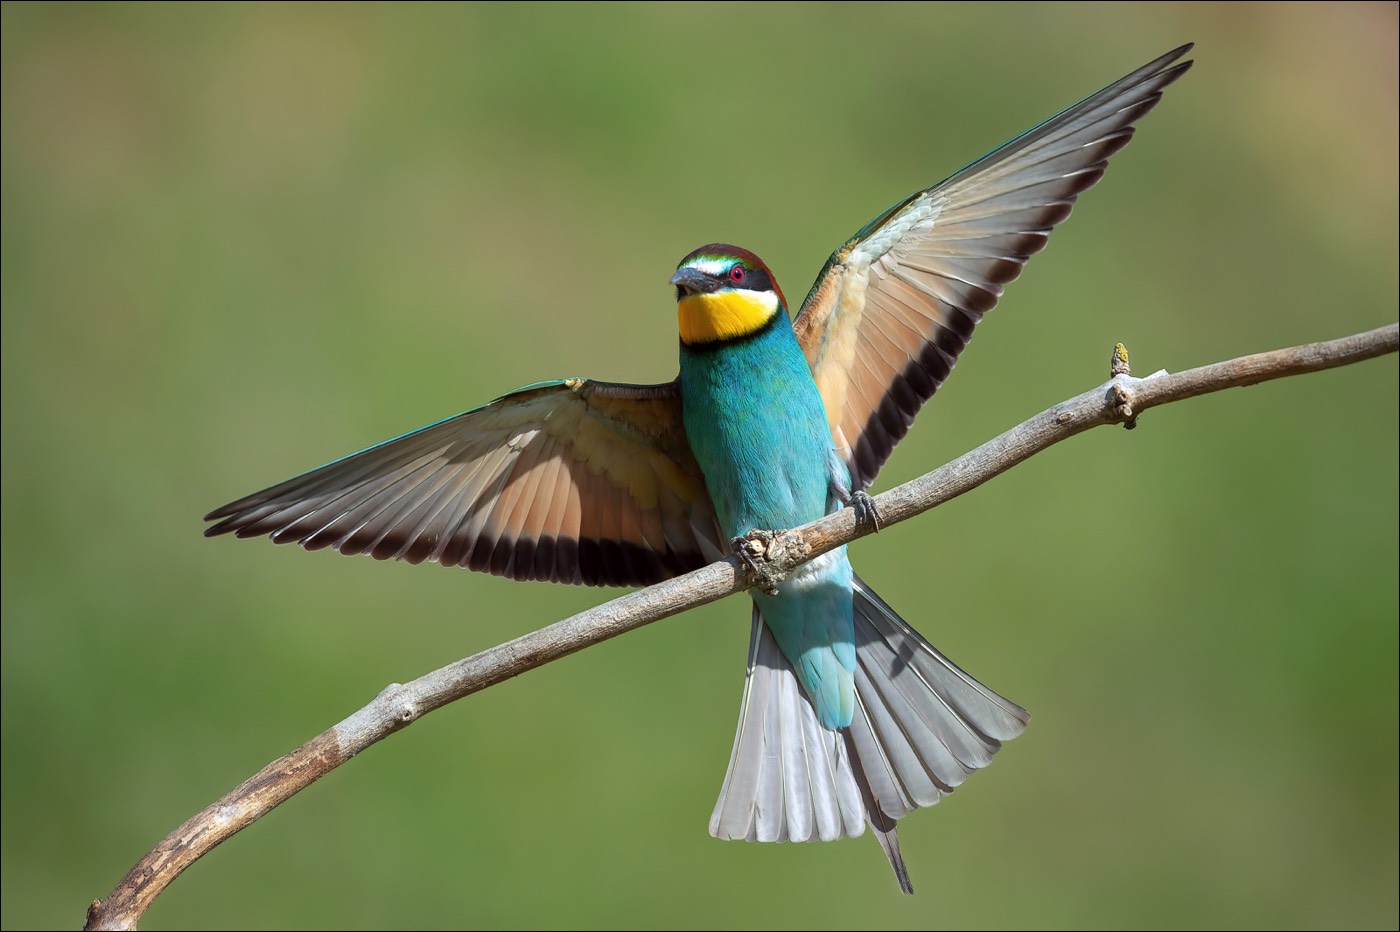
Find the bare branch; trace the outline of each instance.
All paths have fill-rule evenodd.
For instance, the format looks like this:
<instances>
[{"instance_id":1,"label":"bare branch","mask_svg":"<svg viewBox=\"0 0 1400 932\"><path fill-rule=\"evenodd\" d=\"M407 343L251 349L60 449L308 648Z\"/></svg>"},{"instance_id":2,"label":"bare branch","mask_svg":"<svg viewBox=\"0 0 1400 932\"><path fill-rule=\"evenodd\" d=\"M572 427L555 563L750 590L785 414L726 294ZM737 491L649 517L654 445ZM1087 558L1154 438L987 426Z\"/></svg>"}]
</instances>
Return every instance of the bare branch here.
<instances>
[{"instance_id":1,"label":"bare branch","mask_svg":"<svg viewBox=\"0 0 1400 932\"><path fill-rule=\"evenodd\" d=\"M93 901L88 911L86 929L133 929L156 896L184 870L209 851L356 754L441 706L551 661L636 628L741 591L752 585L735 557L620 598L425 675L406 684L390 684L366 707L269 765L179 827L137 863L105 900ZM1111 380L1037 415L939 469L875 497L881 527L891 526L957 497L1054 444L1096 426L1118 423L1131 428L1143 410L1219 390L1341 366L1397 351L1400 325L1393 324L1355 336L1248 356L1175 374L1157 373L1141 380L1128 375L1126 349L1115 347ZM858 525L852 509L847 509L778 535L758 557L775 578L808 560L871 532L869 525Z\"/></svg>"}]
</instances>

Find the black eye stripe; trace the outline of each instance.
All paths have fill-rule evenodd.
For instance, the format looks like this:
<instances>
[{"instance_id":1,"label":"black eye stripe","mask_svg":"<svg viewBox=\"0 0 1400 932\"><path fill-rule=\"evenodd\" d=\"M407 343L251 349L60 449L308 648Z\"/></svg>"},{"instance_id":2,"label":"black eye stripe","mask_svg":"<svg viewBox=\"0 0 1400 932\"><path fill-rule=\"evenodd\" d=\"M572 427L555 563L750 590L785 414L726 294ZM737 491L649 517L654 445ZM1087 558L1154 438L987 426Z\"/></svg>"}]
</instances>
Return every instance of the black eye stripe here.
<instances>
[{"instance_id":1,"label":"black eye stripe","mask_svg":"<svg viewBox=\"0 0 1400 932\"><path fill-rule=\"evenodd\" d=\"M773 290L772 282L767 272L760 268L752 268L745 266L740 266L743 270L742 280L736 281L731 273L726 273L725 278L728 287L759 292Z\"/></svg>"}]
</instances>

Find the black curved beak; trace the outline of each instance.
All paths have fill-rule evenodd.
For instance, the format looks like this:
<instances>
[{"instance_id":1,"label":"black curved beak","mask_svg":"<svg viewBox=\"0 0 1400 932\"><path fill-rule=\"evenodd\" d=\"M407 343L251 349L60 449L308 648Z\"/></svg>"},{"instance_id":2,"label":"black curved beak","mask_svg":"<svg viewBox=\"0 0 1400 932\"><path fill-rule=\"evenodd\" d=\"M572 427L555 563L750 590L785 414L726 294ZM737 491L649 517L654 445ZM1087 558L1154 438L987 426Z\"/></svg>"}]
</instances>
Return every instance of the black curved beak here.
<instances>
[{"instance_id":1,"label":"black curved beak","mask_svg":"<svg viewBox=\"0 0 1400 932\"><path fill-rule=\"evenodd\" d=\"M696 269L686 267L679 270L671 277L670 281L677 289L677 299L688 295L712 293L718 290L723 286L721 281Z\"/></svg>"}]
</instances>

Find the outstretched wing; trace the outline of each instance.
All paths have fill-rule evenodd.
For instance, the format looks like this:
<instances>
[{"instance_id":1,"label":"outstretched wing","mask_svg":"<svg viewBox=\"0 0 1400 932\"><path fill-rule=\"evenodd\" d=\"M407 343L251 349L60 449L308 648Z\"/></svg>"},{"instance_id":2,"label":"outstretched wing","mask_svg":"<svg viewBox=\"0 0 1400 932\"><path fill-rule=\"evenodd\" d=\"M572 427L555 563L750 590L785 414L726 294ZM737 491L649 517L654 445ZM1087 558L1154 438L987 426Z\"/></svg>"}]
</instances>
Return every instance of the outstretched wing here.
<instances>
[{"instance_id":1,"label":"outstretched wing","mask_svg":"<svg viewBox=\"0 0 1400 932\"><path fill-rule=\"evenodd\" d=\"M211 511L206 535L269 536L274 542L417 563L427 560L519 579L602 585L647 585L702 566L722 555L714 510L685 437L677 385L635 386L573 379L530 386L471 411L370 448Z\"/></svg>"},{"instance_id":2,"label":"outstretched wing","mask_svg":"<svg viewBox=\"0 0 1400 932\"><path fill-rule=\"evenodd\" d=\"M1129 143L1135 122L1156 105L1163 91L1192 65L1190 61L1173 64L1192 48L1189 44L1166 54L992 152L934 186L914 194L877 217L831 256L793 324L824 400L836 446L850 468L854 489L867 488L924 403L947 377L981 317L995 306L1005 284L1015 279L1030 256L1043 248L1053 227L1069 216L1077 196L1101 178L1109 157Z\"/></svg>"}]
</instances>

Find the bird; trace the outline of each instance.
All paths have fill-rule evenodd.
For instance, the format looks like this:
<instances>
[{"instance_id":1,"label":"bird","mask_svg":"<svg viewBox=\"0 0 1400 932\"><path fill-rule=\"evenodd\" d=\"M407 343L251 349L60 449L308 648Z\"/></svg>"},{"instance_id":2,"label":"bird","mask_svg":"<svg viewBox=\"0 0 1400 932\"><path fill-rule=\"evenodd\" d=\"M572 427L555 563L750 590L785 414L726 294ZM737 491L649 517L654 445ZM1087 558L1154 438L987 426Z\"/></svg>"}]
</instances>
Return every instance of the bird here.
<instances>
[{"instance_id":1,"label":"bird","mask_svg":"<svg viewBox=\"0 0 1400 932\"><path fill-rule=\"evenodd\" d=\"M329 463L209 512L206 536L232 534L417 564L426 561L513 578L590 585L633 586L653 584L735 554L754 569L750 646L736 738L708 830L717 838L769 842L831 841L873 830L904 894L914 892L896 832L899 819L948 795L1028 726L1029 715L946 658L854 573L845 547L825 553L780 580L764 576L748 545L773 529L793 528L847 506L878 527L879 515L867 490L916 415L950 374L978 324L1134 133L1135 124L1191 66L1189 43L1161 56L948 176L883 211L833 252L794 315L772 271L753 251L720 242L702 246L682 259L673 275L679 336L679 375L669 383L644 385L571 378L532 384L468 411Z\"/></svg>"}]
</instances>

